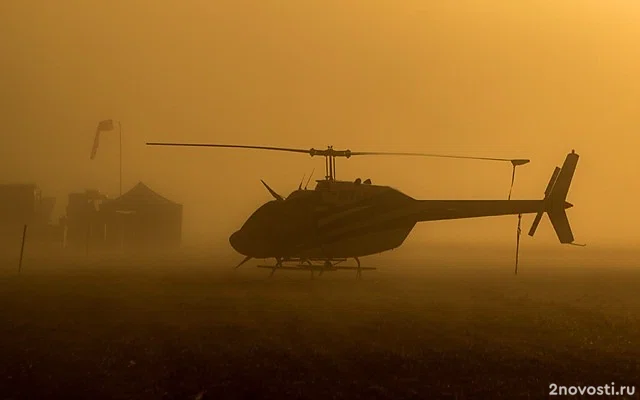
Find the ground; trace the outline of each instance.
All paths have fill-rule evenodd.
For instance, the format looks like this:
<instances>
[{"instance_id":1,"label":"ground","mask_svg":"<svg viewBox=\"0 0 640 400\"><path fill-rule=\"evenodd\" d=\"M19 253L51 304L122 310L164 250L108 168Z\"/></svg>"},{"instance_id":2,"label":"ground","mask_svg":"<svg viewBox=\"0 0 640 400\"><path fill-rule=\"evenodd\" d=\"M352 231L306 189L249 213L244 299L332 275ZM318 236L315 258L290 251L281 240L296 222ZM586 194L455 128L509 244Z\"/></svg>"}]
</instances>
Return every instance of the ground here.
<instances>
[{"instance_id":1,"label":"ground","mask_svg":"<svg viewBox=\"0 0 640 400\"><path fill-rule=\"evenodd\" d=\"M307 272L282 272L269 279L269 271L253 268L249 262L236 271L226 265L214 266L209 259L187 262L168 258L164 263L59 261L42 264L26 263L20 275L9 265L3 270L0 283L0 399L90 398L95 399L281 399L285 398L342 399L414 398L419 399L527 399L548 398L551 385L637 385L640 392L640 271L632 268L560 267L529 268L515 277L510 269L466 266L395 266L369 272L358 282L351 271L330 273L311 281Z\"/></svg>"}]
</instances>

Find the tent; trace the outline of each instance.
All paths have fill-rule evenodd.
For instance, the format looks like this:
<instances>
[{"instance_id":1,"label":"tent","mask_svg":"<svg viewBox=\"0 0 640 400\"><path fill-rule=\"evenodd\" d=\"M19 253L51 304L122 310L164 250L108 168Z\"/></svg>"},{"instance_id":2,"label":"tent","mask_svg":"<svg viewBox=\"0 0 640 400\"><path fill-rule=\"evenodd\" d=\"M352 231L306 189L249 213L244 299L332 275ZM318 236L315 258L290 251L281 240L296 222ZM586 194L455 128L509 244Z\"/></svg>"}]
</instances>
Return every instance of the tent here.
<instances>
[{"instance_id":1,"label":"tent","mask_svg":"<svg viewBox=\"0 0 640 400\"><path fill-rule=\"evenodd\" d=\"M101 205L100 210L105 222L105 240L113 245L119 245L129 249L151 248L156 249L174 248L180 246L182 233L182 205L167 199L154 191L140 181L130 190L119 197L105 202Z\"/></svg>"}]
</instances>

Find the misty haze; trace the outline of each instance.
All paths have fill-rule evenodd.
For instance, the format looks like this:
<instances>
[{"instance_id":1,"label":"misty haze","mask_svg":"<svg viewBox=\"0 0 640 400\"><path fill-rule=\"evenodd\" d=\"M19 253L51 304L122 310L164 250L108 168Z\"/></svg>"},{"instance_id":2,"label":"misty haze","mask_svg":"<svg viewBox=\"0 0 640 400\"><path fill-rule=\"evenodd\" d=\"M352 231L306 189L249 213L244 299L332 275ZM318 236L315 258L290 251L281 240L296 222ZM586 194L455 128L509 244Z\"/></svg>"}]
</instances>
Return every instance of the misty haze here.
<instances>
[{"instance_id":1,"label":"misty haze","mask_svg":"<svg viewBox=\"0 0 640 400\"><path fill-rule=\"evenodd\" d=\"M640 235L638 228L640 117L640 4L624 0L539 2L335 1L115 1L106 3L65 1L6 1L0 5L0 122L0 312L0 393L6 399L59 398L151 399L290 398L548 398L551 384L594 390L640 386L640 298ZM278 148L260 149L152 145L148 143L241 145Z\"/></svg>"}]
</instances>

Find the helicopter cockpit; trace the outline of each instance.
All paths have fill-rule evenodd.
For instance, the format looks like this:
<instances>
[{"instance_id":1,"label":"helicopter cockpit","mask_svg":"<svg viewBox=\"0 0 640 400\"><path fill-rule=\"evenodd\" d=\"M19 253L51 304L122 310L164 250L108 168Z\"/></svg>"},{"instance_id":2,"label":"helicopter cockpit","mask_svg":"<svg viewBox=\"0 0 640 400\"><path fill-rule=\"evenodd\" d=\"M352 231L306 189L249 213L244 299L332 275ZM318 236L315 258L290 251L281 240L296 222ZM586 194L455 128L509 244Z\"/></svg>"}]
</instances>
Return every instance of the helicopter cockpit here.
<instances>
[{"instance_id":1,"label":"helicopter cockpit","mask_svg":"<svg viewBox=\"0 0 640 400\"><path fill-rule=\"evenodd\" d=\"M252 229L259 226L263 226L271 221L275 216L275 212L278 208L278 200L273 200L266 203L261 206L248 218L244 224L241 229Z\"/></svg>"},{"instance_id":2,"label":"helicopter cockpit","mask_svg":"<svg viewBox=\"0 0 640 400\"><path fill-rule=\"evenodd\" d=\"M294 191L286 197L285 201L287 200L296 199L313 196L316 194L312 191L304 189L299 189Z\"/></svg>"}]
</instances>

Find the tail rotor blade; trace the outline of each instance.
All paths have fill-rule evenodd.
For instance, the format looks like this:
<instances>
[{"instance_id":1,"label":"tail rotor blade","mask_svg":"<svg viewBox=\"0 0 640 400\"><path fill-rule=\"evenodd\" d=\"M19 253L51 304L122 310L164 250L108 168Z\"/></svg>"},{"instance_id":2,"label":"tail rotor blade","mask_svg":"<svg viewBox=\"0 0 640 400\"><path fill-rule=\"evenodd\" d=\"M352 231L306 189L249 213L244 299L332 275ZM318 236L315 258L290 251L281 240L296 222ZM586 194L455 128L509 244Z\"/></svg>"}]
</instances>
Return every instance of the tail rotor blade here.
<instances>
[{"instance_id":1,"label":"tail rotor blade","mask_svg":"<svg viewBox=\"0 0 640 400\"><path fill-rule=\"evenodd\" d=\"M554 185L562 168L556 167L553 172L544 193L544 200L546 204L551 194ZM529 236L534 236L535 233L546 209L546 208L539 211L536 216L528 233Z\"/></svg>"},{"instance_id":2,"label":"tail rotor blade","mask_svg":"<svg viewBox=\"0 0 640 400\"><path fill-rule=\"evenodd\" d=\"M561 167L555 167L549 182L546 188L544 194L546 200L550 195L554 185L561 171Z\"/></svg>"}]
</instances>

